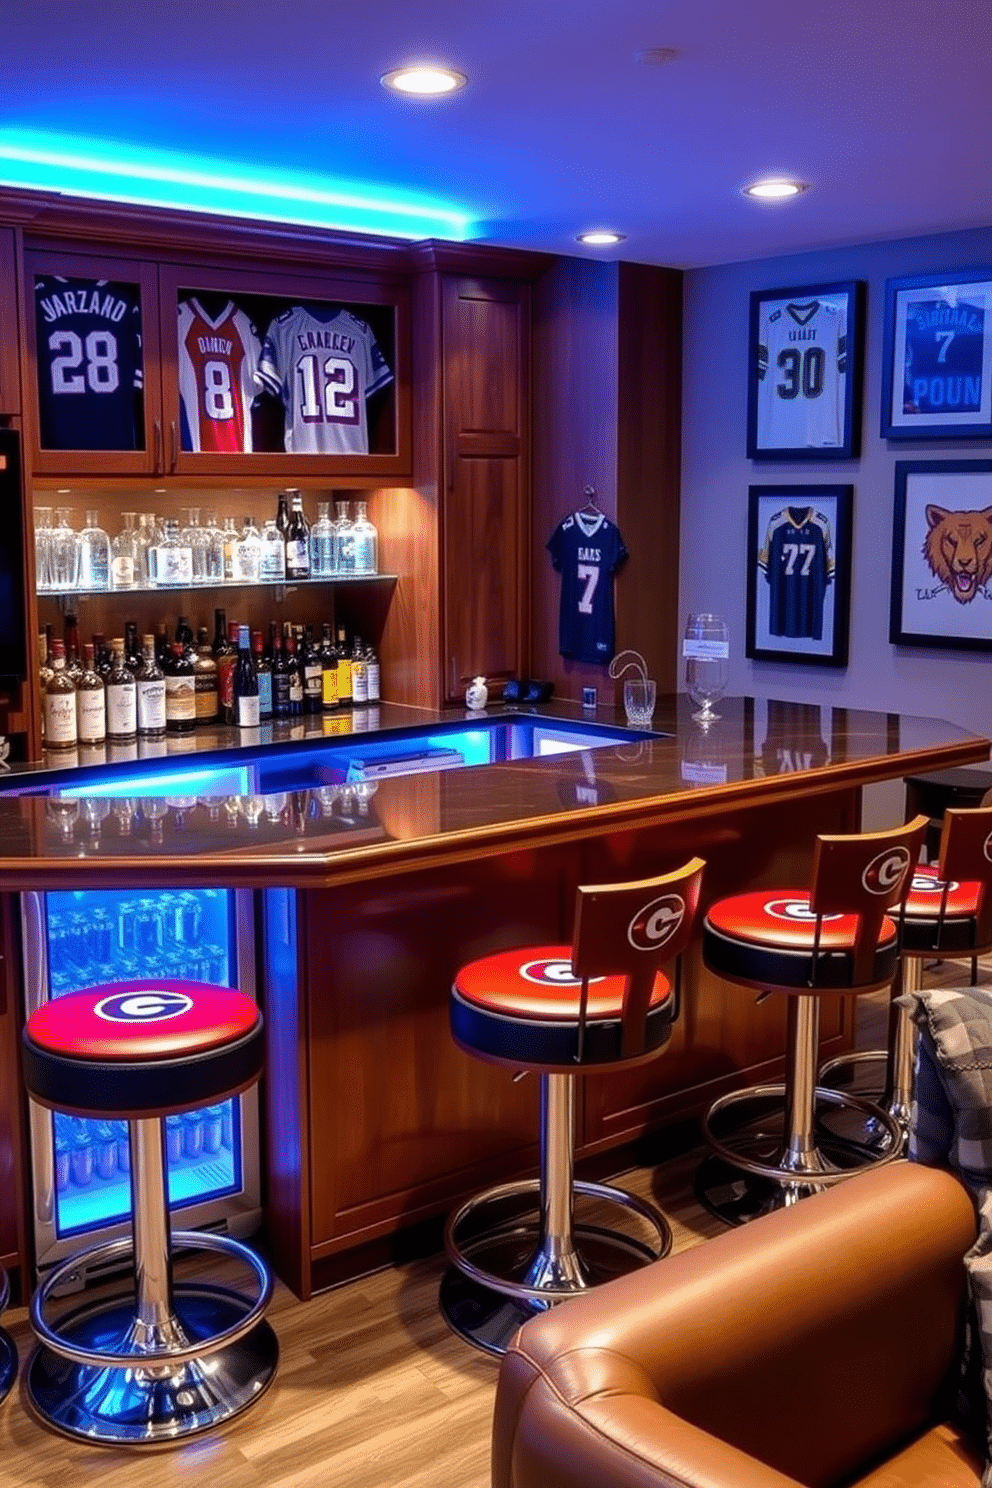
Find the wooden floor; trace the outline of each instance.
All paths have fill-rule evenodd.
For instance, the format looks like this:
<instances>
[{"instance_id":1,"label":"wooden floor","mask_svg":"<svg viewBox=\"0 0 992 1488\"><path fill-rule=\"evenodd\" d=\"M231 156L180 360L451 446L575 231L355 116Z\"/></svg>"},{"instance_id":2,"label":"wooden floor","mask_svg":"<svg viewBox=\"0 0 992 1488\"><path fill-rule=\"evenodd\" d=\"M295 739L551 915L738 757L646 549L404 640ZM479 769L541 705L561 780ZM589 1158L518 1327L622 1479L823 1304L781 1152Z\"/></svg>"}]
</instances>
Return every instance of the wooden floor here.
<instances>
[{"instance_id":1,"label":"wooden floor","mask_svg":"<svg viewBox=\"0 0 992 1488\"><path fill-rule=\"evenodd\" d=\"M68 1441L43 1427L30 1415L18 1385L0 1409L0 1483L6 1488L213 1488L488 1488L490 1425L497 1364L448 1332L435 1303L443 1264L439 1258L379 1273L300 1304L284 1289L278 1289L271 1318L280 1340L281 1360L276 1382L258 1405L226 1427L173 1450L120 1451ZM692 1198L692 1178L700 1153L695 1150L659 1167L636 1169L622 1176L624 1186L658 1203L673 1224L676 1251L686 1249L723 1230ZM863 999L858 1041L864 1048L884 1044L885 998ZM24 1309L11 1309L3 1319L21 1351L22 1369L32 1346Z\"/></svg>"}]
</instances>

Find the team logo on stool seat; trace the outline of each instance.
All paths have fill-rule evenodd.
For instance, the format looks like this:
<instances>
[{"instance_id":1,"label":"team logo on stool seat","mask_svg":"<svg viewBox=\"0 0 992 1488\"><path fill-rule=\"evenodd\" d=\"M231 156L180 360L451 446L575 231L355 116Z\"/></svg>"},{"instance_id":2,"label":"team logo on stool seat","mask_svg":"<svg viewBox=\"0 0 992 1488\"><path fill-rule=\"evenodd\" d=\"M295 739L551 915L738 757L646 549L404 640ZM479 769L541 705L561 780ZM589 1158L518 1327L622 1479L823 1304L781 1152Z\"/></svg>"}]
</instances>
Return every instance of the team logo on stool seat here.
<instances>
[{"instance_id":1,"label":"team logo on stool seat","mask_svg":"<svg viewBox=\"0 0 992 1488\"><path fill-rule=\"evenodd\" d=\"M656 951L662 947L676 934L684 919L686 908L683 898L677 894L670 894L653 900L638 911L628 926L628 942L638 951Z\"/></svg>"},{"instance_id":2,"label":"team logo on stool seat","mask_svg":"<svg viewBox=\"0 0 992 1488\"><path fill-rule=\"evenodd\" d=\"M808 923L814 922L817 918L807 899L778 898L767 901L762 906L764 913L774 918L790 921ZM833 913L820 916L821 921L825 922L842 918L840 914Z\"/></svg>"},{"instance_id":3,"label":"team logo on stool seat","mask_svg":"<svg viewBox=\"0 0 992 1488\"><path fill-rule=\"evenodd\" d=\"M538 984L559 986L578 985L580 979L576 978L569 961L558 959L539 959L522 964L519 968L519 973L522 978Z\"/></svg>"},{"instance_id":4,"label":"team logo on stool seat","mask_svg":"<svg viewBox=\"0 0 992 1488\"><path fill-rule=\"evenodd\" d=\"M911 882L911 893L916 894L933 894L937 896L942 895L946 887L948 893L956 891L960 886L958 882L953 880L946 884L934 875L915 873Z\"/></svg>"},{"instance_id":5,"label":"team logo on stool seat","mask_svg":"<svg viewBox=\"0 0 992 1488\"><path fill-rule=\"evenodd\" d=\"M192 1000L188 995L164 989L149 988L142 991L131 991L107 996L95 1005L94 1013L105 1020L126 1023L151 1023L175 1018L192 1009L194 1005Z\"/></svg>"}]
</instances>

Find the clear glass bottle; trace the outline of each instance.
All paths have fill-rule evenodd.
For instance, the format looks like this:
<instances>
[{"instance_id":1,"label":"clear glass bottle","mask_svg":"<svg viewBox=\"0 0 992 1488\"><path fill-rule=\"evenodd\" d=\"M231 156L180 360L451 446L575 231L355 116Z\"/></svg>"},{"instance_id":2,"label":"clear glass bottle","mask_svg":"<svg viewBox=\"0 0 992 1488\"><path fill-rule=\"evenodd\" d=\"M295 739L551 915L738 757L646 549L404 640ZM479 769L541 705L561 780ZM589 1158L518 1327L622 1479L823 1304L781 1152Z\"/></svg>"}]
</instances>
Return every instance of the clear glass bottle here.
<instances>
[{"instance_id":1,"label":"clear glass bottle","mask_svg":"<svg viewBox=\"0 0 992 1488\"><path fill-rule=\"evenodd\" d=\"M324 578L333 577L336 571L336 539L335 526L329 516L329 502L318 502L318 519L312 526L310 535L311 553L311 576L315 578Z\"/></svg>"},{"instance_id":2,"label":"clear glass bottle","mask_svg":"<svg viewBox=\"0 0 992 1488\"><path fill-rule=\"evenodd\" d=\"M233 581L243 583L257 583L260 577L261 557L261 539L253 518L250 514L245 516L242 531L234 548L233 571Z\"/></svg>"},{"instance_id":3,"label":"clear glass bottle","mask_svg":"<svg viewBox=\"0 0 992 1488\"><path fill-rule=\"evenodd\" d=\"M75 750L77 746L76 688L65 669L65 650L63 641L55 640L52 644L52 652L50 659L52 674L47 683L43 701L45 746L46 750L65 751Z\"/></svg>"},{"instance_id":4,"label":"clear glass bottle","mask_svg":"<svg viewBox=\"0 0 992 1488\"><path fill-rule=\"evenodd\" d=\"M55 524L52 530L51 543L51 569L52 587L59 592L73 592L78 589L79 555L77 535L71 525L72 508L57 508L55 515Z\"/></svg>"},{"instance_id":5,"label":"clear glass bottle","mask_svg":"<svg viewBox=\"0 0 992 1488\"><path fill-rule=\"evenodd\" d=\"M36 581L37 590L41 592L49 590L52 586L51 563L52 531L52 509L48 507L36 507L34 511Z\"/></svg>"},{"instance_id":6,"label":"clear glass bottle","mask_svg":"<svg viewBox=\"0 0 992 1488\"><path fill-rule=\"evenodd\" d=\"M135 512L122 512L123 527L112 541L110 566L111 586L114 590L131 590L139 584L140 562Z\"/></svg>"},{"instance_id":7,"label":"clear glass bottle","mask_svg":"<svg viewBox=\"0 0 992 1488\"><path fill-rule=\"evenodd\" d=\"M222 536L223 546L223 581L233 581L235 572L236 550L239 537L233 516L229 515L225 517Z\"/></svg>"},{"instance_id":8,"label":"clear glass bottle","mask_svg":"<svg viewBox=\"0 0 992 1488\"><path fill-rule=\"evenodd\" d=\"M269 518L265 522L260 539L260 557L259 576L264 581L283 581L285 577L285 542L277 527L275 518Z\"/></svg>"},{"instance_id":9,"label":"clear glass bottle","mask_svg":"<svg viewBox=\"0 0 992 1488\"><path fill-rule=\"evenodd\" d=\"M85 643L84 648L84 667L76 686L77 737L80 745L90 746L104 743L106 738L106 708L104 683L94 667L95 649L93 643Z\"/></svg>"},{"instance_id":10,"label":"clear glass bottle","mask_svg":"<svg viewBox=\"0 0 992 1488\"><path fill-rule=\"evenodd\" d=\"M210 552L212 544L212 535L209 528L200 525L200 508L190 508L188 514L188 524L183 533L183 541L189 544L192 557L192 575L194 584L204 584L211 581L210 568Z\"/></svg>"},{"instance_id":11,"label":"clear glass bottle","mask_svg":"<svg viewBox=\"0 0 992 1488\"><path fill-rule=\"evenodd\" d=\"M352 527L353 553L354 557L353 570L356 574L374 574L378 572L378 532L376 526L367 518L367 503L363 499L355 502L356 514Z\"/></svg>"},{"instance_id":12,"label":"clear glass bottle","mask_svg":"<svg viewBox=\"0 0 992 1488\"><path fill-rule=\"evenodd\" d=\"M335 502L336 515L335 530L336 572L340 574L353 573L355 556L352 524L349 514L349 501L342 499Z\"/></svg>"},{"instance_id":13,"label":"clear glass bottle","mask_svg":"<svg viewBox=\"0 0 992 1488\"><path fill-rule=\"evenodd\" d=\"M98 511L87 509L84 527L78 536L79 559L78 588L88 591L107 591L110 586L110 565L111 557L109 536L98 524Z\"/></svg>"},{"instance_id":14,"label":"clear glass bottle","mask_svg":"<svg viewBox=\"0 0 992 1488\"><path fill-rule=\"evenodd\" d=\"M142 588L154 588L156 583L155 560L155 547L157 540L154 513L140 513L138 520L138 526L136 538L136 559L137 565L136 586Z\"/></svg>"},{"instance_id":15,"label":"clear glass bottle","mask_svg":"<svg viewBox=\"0 0 992 1488\"><path fill-rule=\"evenodd\" d=\"M137 731L141 738L163 738L166 731L166 715L165 676L156 659L155 634L145 633L142 638L142 659L135 676L137 691Z\"/></svg>"},{"instance_id":16,"label":"clear glass bottle","mask_svg":"<svg viewBox=\"0 0 992 1488\"><path fill-rule=\"evenodd\" d=\"M183 541L178 522L175 518L166 518L164 522L164 534L155 551L156 582L159 587L189 587L192 582L192 551L188 544Z\"/></svg>"},{"instance_id":17,"label":"clear glass bottle","mask_svg":"<svg viewBox=\"0 0 992 1488\"><path fill-rule=\"evenodd\" d=\"M310 578L310 528L303 511L302 496L299 491L292 491L292 506L286 536L286 577L290 580L304 580Z\"/></svg>"},{"instance_id":18,"label":"clear glass bottle","mask_svg":"<svg viewBox=\"0 0 992 1488\"><path fill-rule=\"evenodd\" d=\"M134 675L127 667L124 660L124 639L121 635L112 640L113 658L112 667L106 683L107 725L107 740L113 743L126 743L137 742L137 691Z\"/></svg>"},{"instance_id":19,"label":"clear glass bottle","mask_svg":"<svg viewBox=\"0 0 992 1488\"><path fill-rule=\"evenodd\" d=\"M224 575L224 532L218 524L216 510L210 509L204 511L204 525L203 530L209 536L205 551L205 558L207 578L206 583L222 582Z\"/></svg>"}]
</instances>

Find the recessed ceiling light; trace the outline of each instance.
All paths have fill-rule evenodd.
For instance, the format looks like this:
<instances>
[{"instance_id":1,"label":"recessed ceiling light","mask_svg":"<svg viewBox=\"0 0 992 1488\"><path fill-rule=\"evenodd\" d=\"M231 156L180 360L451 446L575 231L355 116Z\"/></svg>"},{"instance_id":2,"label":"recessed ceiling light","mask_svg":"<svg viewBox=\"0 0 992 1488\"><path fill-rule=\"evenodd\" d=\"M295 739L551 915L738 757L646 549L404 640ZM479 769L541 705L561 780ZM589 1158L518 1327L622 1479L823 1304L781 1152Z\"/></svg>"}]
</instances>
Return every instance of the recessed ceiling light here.
<instances>
[{"instance_id":1,"label":"recessed ceiling light","mask_svg":"<svg viewBox=\"0 0 992 1488\"><path fill-rule=\"evenodd\" d=\"M468 80L466 75L456 70L445 67L418 64L394 69L383 74L380 79L382 85L393 91L412 96L423 97L432 97L459 91L465 87Z\"/></svg>"},{"instance_id":2,"label":"recessed ceiling light","mask_svg":"<svg viewBox=\"0 0 992 1488\"><path fill-rule=\"evenodd\" d=\"M623 241L626 235L618 232L605 230L593 230L577 234L577 241L588 246L611 246Z\"/></svg>"},{"instance_id":3,"label":"recessed ceiling light","mask_svg":"<svg viewBox=\"0 0 992 1488\"><path fill-rule=\"evenodd\" d=\"M764 200L779 200L795 196L808 189L807 184L796 180L780 178L772 178L757 181L743 188L743 193L747 196Z\"/></svg>"}]
</instances>

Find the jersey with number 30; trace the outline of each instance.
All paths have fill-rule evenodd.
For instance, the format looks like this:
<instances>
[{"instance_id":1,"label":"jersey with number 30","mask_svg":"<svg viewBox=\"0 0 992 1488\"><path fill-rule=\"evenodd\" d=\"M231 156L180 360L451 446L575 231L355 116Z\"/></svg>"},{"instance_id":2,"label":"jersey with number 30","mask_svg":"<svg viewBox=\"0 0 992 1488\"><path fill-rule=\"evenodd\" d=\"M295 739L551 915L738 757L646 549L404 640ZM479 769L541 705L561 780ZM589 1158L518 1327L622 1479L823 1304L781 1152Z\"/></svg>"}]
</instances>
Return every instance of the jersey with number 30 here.
<instances>
[{"instance_id":1,"label":"jersey with number 30","mask_svg":"<svg viewBox=\"0 0 992 1488\"><path fill-rule=\"evenodd\" d=\"M178 303L179 372L182 419L182 449L205 452L249 452L253 449L250 409L259 391L257 377L261 344L257 331L247 315L229 300L216 316L211 316L196 297Z\"/></svg>"},{"instance_id":2,"label":"jersey with number 30","mask_svg":"<svg viewBox=\"0 0 992 1488\"><path fill-rule=\"evenodd\" d=\"M143 431L139 425L135 394L143 388L140 297L138 284L36 275L36 328L41 446L46 449L131 450L142 447Z\"/></svg>"},{"instance_id":3,"label":"jersey with number 30","mask_svg":"<svg viewBox=\"0 0 992 1488\"><path fill-rule=\"evenodd\" d=\"M392 381L392 374L369 326L342 307L330 306L295 306L279 315L269 328L262 349L258 380L283 401L286 412L285 449L294 453L368 453L369 443L366 409L366 398Z\"/></svg>"},{"instance_id":4,"label":"jersey with number 30","mask_svg":"<svg viewBox=\"0 0 992 1488\"><path fill-rule=\"evenodd\" d=\"M768 311L762 310L759 334L757 377L764 385L759 392L758 447L772 449L839 448L843 443L847 358L846 314L836 303L815 300L805 303L791 302Z\"/></svg>"},{"instance_id":5,"label":"jersey with number 30","mask_svg":"<svg viewBox=\"0 0 992 1488\"><path fill-rule=\"evenodd\" d=\"M561 656L585 662L605 664L612 659L615 647L615 626L612 576L629 554L618 528L602 514L589 515L577 510L558 525L547 544L554 568L561 576L561 588L559 622L559 648Z\"/></svg>"}]
</instances>

